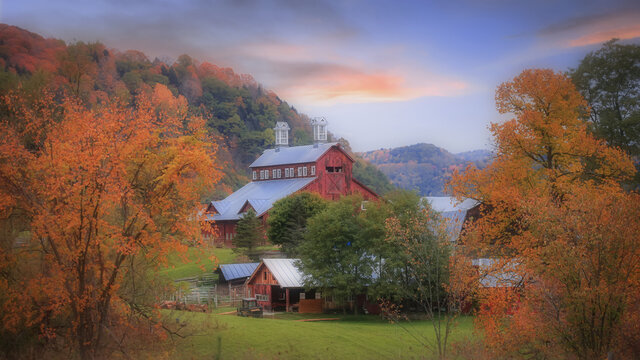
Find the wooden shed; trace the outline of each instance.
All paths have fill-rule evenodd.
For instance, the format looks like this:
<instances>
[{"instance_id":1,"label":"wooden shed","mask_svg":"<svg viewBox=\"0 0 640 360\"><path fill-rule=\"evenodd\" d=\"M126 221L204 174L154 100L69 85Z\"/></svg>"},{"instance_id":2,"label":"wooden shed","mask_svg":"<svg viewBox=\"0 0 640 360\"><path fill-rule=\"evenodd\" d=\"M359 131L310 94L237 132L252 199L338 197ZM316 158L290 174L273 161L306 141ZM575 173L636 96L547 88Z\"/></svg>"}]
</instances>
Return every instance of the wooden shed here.
<instances>
[{"instance_id":1,"label":"wooden shed","mask_svg":"<svg viewBox=\"0 0 640 360\"><path fill-rule=\"evenodd\" d=\"M248 279L246 284L250 295L256 298L260 306L269 311L277 310L294 311L309 313L321 313L323 310L323 301L319 292L313 291L305 291L304 287L302 274L296 266L297 259L264 259Z\"/></svg>"}]
</instances>

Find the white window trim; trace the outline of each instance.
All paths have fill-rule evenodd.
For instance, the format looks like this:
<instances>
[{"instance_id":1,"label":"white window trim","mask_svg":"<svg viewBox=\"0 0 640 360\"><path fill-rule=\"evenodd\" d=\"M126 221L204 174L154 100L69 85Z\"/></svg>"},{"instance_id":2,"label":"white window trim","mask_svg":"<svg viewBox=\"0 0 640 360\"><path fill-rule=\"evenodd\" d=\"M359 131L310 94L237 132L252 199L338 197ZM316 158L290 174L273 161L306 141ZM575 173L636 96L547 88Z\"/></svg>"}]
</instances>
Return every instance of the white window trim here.
<instances>
[{"instance_id":1,"label":"white window trim","mask_svg":"<svg viewBox=\"0 0 640 360\"><path fill-rule=\"evenodd\" d=\"M277 178L281 178L282 173L281 175L281 169L277 169Z\"/></svg>"},{"instance_id":2,"label":"white window trim","mask_svg":"<svg viewBox=\"0 0 640 360\"><path fill-rule=\"evenodd\" d=\"M295 174L294 169L292 166L290 169L290 177L295 177Z\"/></svg>"},{"instance_id":3,"label":"white window trim","mask_svg":"<svg viewBox=\"0 0 640 360\"><path fill-rule=\"evenodd\" d=\"M311 175L314 176L315 176L316 169L315 165L312 165L311 168Z\"/></svg>"},{"instance_id":4,"label":"white window trim","mask_svg":"<svg viewBox=\"0 0 640 360\"><path fill-rule=\"evenodd\" d=\"M285 178L288 178L289 176L289 168L285 168Z\"/></svg>"},{"instance_id":5,"label":"white window trim","mask_svg":"<svg viewBox=\"0 0 640 360\"><path fill-rule=\"evenodd\" d=\"M263 180L264 178L264 170L260 170L260 180Z\"/></svg>"},{"instance_id":6,"label":"white window trim","mask_svg":"<svg viewBox=\"0 0 640 360\"><path fill-rule=\"evenodd\" d=\"M272 172L272 178L275 179L277 178L277 169L273 169Z\"/></svg>"},{"instance_id":7,"label":"white window trim","mask_svg":"<svg viewBox=\"0 0 640 360\"><path fill-rule=\"evenodd\" d=\"M264 176L265 180L268 180L269 178L269 170L265 170L265 174Z\"/></svg>"},{"instance_id":8,"label":"white window trim","mask_svg":"<svg viewBox=\"0 0 640 360\"><path fill-rule=\"evenodd\" d=\"M297 170L297 176L300 177L302 176L302 167L298 167Z\"/></svg>"},{"instance_id":9,"label":"white window trim","mask_svg":"<svg viewBox=\"0 0 640 360\"><path fill-rule=\"evenodd\" d=\"M254 170L252 173L252 178L253 180L257 180L257 172Z\"/></svg>"},{"instance_id":10,"label":"white window trim","mask_svg":"<svg viewBox=\"0 0 640 360\"><path fill-rule=\"evenodd\" d=\"M308 174L308 170L307 166L305 166L301 169L303 169L303 176L307 176Z\"/></svg>"}]
</instances>

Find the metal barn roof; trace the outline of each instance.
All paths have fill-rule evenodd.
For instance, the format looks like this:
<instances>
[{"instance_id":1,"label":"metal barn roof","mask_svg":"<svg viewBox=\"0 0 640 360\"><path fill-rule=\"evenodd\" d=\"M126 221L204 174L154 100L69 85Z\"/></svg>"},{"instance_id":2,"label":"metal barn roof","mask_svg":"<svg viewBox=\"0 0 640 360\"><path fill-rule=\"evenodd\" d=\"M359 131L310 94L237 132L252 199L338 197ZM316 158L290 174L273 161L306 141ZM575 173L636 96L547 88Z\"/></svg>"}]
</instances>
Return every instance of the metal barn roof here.
<instances>
[{"instance_id":1,"label":"metal barn roof","mask_svg":"<svg viewBox=\"0 0 640 360\"><path fill-rule=\"evenodd\" d=\"M257 167L280 165L315 162L326 152L333 146L339 143L320 143L316 145L310 145L287 147L282 147L278 149L268 149L264 151L262 155L249 166L250 168Z\"/></svg>"},{"instance_id":2,"label":"metal barn roof","mask_svg":"<svg viewBox=\"0 0 640 360\"><path fill-rule=\"evenodd\" d=\"M258 267L259 263L239 263L235 264L224 264L220 265L220 269L225 280L227 281L250 277L254 270Z\"/></svg>"},{"instance_id":3,"label":"metal barn roof","mask_svg":"<svg viewBox=\"0 0 640 360\"><path fill-rule=\"evenodd\" d=\"M233 193L223 200L219 201L214 201L211 203L215 208L218 213L207 215L207 220L219 221L222 220L237 220L241 218L240 211L247 201L253 207L259 217L272 207L274 202L304 188L307 185L316 179L314 176L309 178L283 179L251 182L240 189Z\"/></svg>"},{"instance_id":4,"label":"metal barn roof","mask_svg":"<svg viewBox=\"0 0 640 360\"><path fill-rule=\"evenodd\" d=\"M480 204L478 201L471 199L466 199L460 203L453 197L424 197L430 204L433 210L439 212L446 222L447 230L450 236L450 240L454 242L459 238L468 210L469 210Z\"/></svg>"},{"instance_id":5,"label":"metal barn roof","mask_svg":"<svg viewBox=\"0 0 640 360\"><path fill-rule=\"evenodd\" d=\"M425 197L430 204L433 210L440 212L440 213L458 211L466 211L480 204L478 201L471 199L466 199L460 203L455 197Z\"/></svg>"},{"instance_id":6,"label":"metal barn roof","mask_svg":"<svg viewBox=\"0 0 640 360\"><path fill-rule=\"evenodd\" d=\"M303 280L303 276L300 270L296 267L295 263L300 260L296 259L263 259L263 262L278 282L282 288L299 288L304 287Z\"/></svg>"}]
</instances>

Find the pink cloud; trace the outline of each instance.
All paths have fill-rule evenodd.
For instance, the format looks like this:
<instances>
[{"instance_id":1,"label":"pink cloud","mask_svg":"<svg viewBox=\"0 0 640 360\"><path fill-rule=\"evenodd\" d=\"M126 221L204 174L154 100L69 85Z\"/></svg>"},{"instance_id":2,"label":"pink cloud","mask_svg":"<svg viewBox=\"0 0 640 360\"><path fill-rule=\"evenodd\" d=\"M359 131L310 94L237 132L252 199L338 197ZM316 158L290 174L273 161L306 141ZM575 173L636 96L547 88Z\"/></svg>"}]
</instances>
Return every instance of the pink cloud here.
<instances>
[{"instance_id":1,"label":"pink cloud","mask_svg":"<svg viewBox=\"0 0 640 360\"><path fill-rule=\"evenodd\" d=\"M638 25L621 28L611 30L599 31L574 39L570 40L568 43L570 47L576 47L597 44L608 41L613 38L617 38L622 40L635 38L640 37L640 24L636 24Z\"/></svg>"}]
</instances>

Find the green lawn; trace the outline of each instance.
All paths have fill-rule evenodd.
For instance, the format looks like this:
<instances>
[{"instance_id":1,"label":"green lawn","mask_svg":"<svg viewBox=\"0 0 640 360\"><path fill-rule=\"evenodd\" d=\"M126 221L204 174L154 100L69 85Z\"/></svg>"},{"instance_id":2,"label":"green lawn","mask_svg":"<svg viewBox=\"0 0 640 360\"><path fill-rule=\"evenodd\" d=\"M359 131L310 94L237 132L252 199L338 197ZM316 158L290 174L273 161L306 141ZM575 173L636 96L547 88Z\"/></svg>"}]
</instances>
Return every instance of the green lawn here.
<instances>
[{"instance_id":1,"label":"green lawn","mask_svg":"<svg viewBox=\"0 0 640 360\"><path fill-rule=\"evenodd\" d=\"M214 271L218 264L233 263L237 255L230 248L216 248L212 247L206 248L198 248L190 247L185 255L181 255L176 253L169 255L168 264L168 268L160 272L173 280L200 275ZM211 259L211 256L215 256L218 260ZM202 270L202 266L204 266L205 271ZM187 257L184 260L182 256Z\"/></svg>"},{"instance_id":2,"label":"green lawn","mask_svg":"<svg viewBox=\"0 0 640 360\"><path fill-rule=\"evenodd\" d=\"M318 322L301 322L292 320L304 317L300 315L285 316L286 320L266 318L261 319L243 318L232 315L224 315L177 312L166 312L167 317L180 317L182 322L186 321L195 335L187 338L178 344L174 357L189 359L217 359L219 340L221 345L220 358L228 359L381 359L432 358L432 351L424 347L415 337L421 338L426 337L430 341L434 340L432 324L428 321L416 321L399 325L386 322L376 316L324 315L324 317L337 317L341 320ZM463 341L473 336L471 317L461 317L452 336L452 341Z\"/></svg>"},{"instance_id":3,"label":"green lawn","mask_svg":"<svg viewBox=\"0 0 640 360\"><path fill-rule=\"evenodd\" d=\"M227 248L217 248L213 247L201 248L190 247L186 254L182 255L176 253L169 255L168 264L168 268L160 272L173 280L189 277L197 276L214 271L219 264L227 264L235 262L238 254L233 252L233 249ZM264 246L258 248L258 250L265 251L277 249L272 246ZM217 260L211 259L211 256L215 256ZM182 257L186 255L186 262ZM204 266L205 271L202 270L202 266Z\"/></svg>"}]
</instances>

